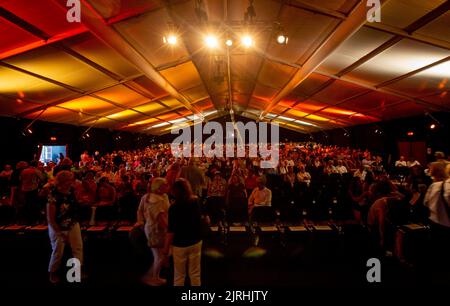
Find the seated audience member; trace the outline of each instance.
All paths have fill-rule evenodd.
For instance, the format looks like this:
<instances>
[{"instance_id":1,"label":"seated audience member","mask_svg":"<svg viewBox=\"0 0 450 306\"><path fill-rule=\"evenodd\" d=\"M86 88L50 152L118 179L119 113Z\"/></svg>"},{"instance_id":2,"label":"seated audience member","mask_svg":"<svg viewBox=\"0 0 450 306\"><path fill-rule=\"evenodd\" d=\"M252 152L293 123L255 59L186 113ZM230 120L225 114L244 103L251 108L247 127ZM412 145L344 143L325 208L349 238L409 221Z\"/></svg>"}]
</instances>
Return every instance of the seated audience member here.
<instances>
[{"instance_id":1,"label":"seated audience member","mask_svg":"<svg viewBox=\"0 0 450 306\"><path fill-rule=\"evenodd\" d=\"M305 171L305 167L303 165L299 167L299 171L297 174L297 179L299 183L304 183L308 186L309 186L311 181L311 177L310 173Z\"/></svg>"},{"instance_id":2,"label":"seated audience member","mask_svg":"<svg viewBox=\"0 0 450 306\"><path fill-rule=\"evenodd\" d=\"M163 264L163 253L166 237L168 225L168 212L170 205L167 193L168 190L167 181L163 178L158 177L153 179L149 187L149 192L143 196L140 202L137 213L137 222L134 227L143 227L147 238L147 245L151 248L153 255L153 262L150 268L142 278L142 281L147 284L153 286L163 285L167 283L166 279L162 279L160 276L160 272Z\"/></svg>"},{"instance_id":3,"label":"seated audience member","mask_svg":"<svg viewBox=\"0 0 450 306\"><path fill-rule=\"evenodd\" d=\"M93 171L87 171L84 176L80 184L76 185L75 193L78 203L82 206L90 206L94 205L96 201L97 191L97 185L94 179L94 175L95 175Z\"/></svg>"},{"instance_id":4,"label":"seated audience member","mask_svg":"<svg viewBox=\"0 0 450 306\"><path fill-rule=\"evenodd\" d=\"M420 162L415 159L415 158L411 156L407 163L407 167L410 168L412 168L416 166L421 166Z\"/></svg>"},{"instance_id":5,"label":"seated audience member","mask_svg":"<svg viewBox=\"0 0 450 306\"><path fill-rule=\"evenodd\" d=\"M336 167L336 172L340 174L344 174L348 172L347 168L343 165L343 161L342 160L338 160L338 165Z\"/></svg>"},{"instance_id":6,"label":"seated audience member","mask_svg":"<svg viewBox=\"0 0 450 306\"><path fill-rule=\"evenodd\" d=\"M272 193L271 190L266 187L264 178L260 177L258 177L257 182L257 188L254 189L251 194L248 200L248 206L249 214L250 216L252 212L255 207L267 206L271 206L272 197Z\"/></svg>"},{"instance_id":7,"label":"seated audience member","mask_svg":"<svg viewBox=\"0 0 450 306\"><path fill-rule=\"evenodd\" d=\"M96 206L111 206L115 204L116 198L116 192L115 188L111 185L109 183L107 178L106 177L102 177L99 182L97 190L97 201Z\"/></svg>"},{"instance_id":8,"label":"seated audience member","mask_svg":"<svg viewBox=\"0 0 450 306\"><path fill-rule=\"evenodd\" d=\"M398 168L406 168L407 166L407 162L404 156L400 156L400 159L395 162L395 167Z\"/></svg>"}]
</instances>

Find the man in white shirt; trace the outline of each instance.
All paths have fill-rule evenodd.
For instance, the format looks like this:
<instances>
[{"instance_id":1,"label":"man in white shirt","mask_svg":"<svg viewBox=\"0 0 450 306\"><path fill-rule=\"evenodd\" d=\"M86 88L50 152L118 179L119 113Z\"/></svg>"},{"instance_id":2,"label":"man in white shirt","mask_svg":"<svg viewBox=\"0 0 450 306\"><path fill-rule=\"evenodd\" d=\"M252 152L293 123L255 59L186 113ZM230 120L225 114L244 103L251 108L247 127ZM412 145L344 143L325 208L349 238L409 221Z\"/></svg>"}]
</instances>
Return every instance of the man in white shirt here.
<instances>
[{"instance_id":1,"label":"man in white shirt","mask_svg":"<svg viewBox=\"0 0 450 306\"><path fill-rule=\"evenodd\" d=\"M395 162L395 167L399 168L403 167L407 167L407 163L404 156L400 156L400 159Z\"/></svg>"},{"instance_id":2,"label":"man in white shirt","mask_svg":"<svg viewBox=\"0 0 450 306\"><path fill-rule=\"evenodd\" d=\"M258 187L254 189L250 196L248 200L248 205L249 213L250 215L254 207L267 206L271 206L272 194L271 190L266 187L265 188L265 183L263 178L259 177L258 179L257 177L257 185Z\"/></svg>"},{"instance_id":3,"label":"man in white shirt","mask_svg":"<svg viewBox=\"0 0 450 306\"><path fill-rule=\"evenodd\" d=\"M334 168L336 168L336 172L340 174L343 174L348 172L346 167L343 165L343 161L342 160L338 160L338 165Z\"/></svg>"}]
</instances>

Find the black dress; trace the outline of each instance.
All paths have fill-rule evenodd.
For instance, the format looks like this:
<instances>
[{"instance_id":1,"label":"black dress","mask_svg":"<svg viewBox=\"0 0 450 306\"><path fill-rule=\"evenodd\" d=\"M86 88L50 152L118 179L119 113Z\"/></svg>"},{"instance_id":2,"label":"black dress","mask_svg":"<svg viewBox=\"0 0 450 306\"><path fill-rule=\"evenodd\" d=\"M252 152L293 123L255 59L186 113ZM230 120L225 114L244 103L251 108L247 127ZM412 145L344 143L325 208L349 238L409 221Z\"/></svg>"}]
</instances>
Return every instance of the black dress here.
<instances>
[{"instance_id":1,"label":"black dress","mask_svg":"<svg viewBox=\"0 0 450 306\"><path fill-rule=\"evenodd\" d=\"M241 183L237 185L231 184L228 187L228 222L245 222L248 218L248 210L247 199L245 195L245 186Z\"/></svg>"}]
</instances>

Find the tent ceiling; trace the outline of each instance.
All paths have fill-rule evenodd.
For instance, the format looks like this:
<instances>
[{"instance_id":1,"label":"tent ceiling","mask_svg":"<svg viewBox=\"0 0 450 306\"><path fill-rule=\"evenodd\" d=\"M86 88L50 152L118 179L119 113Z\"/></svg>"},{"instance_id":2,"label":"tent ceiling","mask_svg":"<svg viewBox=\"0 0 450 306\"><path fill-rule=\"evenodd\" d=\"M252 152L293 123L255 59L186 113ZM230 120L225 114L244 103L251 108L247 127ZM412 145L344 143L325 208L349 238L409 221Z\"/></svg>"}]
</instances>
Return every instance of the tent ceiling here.
<instances>
[{"instance_id":1,"label":"tent ceiling","mask_svg":"<svg viewBox=\"0 0 450 306\"><path fill-rule=\"evenodd\" d=\"M82 0L82 23L67 23L65 1L61 0L0 0L0 115L42 119L48 121L154 134L168 133L171 127L191 124L193 119L204 117L208 119L222 116L231 110L250 119L279 122L281 126L307 133L320 129L343 127L435 111L450 111L450 0L383 0L381 24L365 22L366 1L350 0L319 1L315 0L254 0L256 16L251 24L244 24L244 13L250 3L246 0L219 0L203 1L208 22L201 23L195 11L195 1L121 0ZM203 45L203 36L211 32L239 37L245 31L253 36L256 45L248 49L242 48L236 40L228 55L225 46L212 51ZM280 24L290 37L287 46L275 43L276 22ZM178 29L179 39L177 46L163 44L163 37L171 27Z\"/></svg>"}]
</instances>

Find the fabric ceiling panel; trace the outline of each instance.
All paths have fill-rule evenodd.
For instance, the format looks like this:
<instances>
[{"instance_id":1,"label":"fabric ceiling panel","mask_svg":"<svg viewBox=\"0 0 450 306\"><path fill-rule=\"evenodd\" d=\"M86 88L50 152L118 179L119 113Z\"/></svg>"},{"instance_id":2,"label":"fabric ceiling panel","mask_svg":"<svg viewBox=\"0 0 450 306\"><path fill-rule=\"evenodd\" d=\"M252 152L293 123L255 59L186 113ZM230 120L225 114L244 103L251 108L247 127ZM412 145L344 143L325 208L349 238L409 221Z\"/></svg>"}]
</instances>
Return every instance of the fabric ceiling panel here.
<instances>
[{"instance_id":1,"label":"fabric ceiling panel","mask_svg":"<svg viewBox=\"0 0 450 306\"><path fill-rule=\"evenodd\" d=\"M23 47L30 44L37 43L40 39L22 29L15 25L0 17L0 33L2 38L0 40L0 58L4 57L3 53L10 50L18 48Z\"/></svg>"},{"instance_id":2,"label":"fabric ceiling panel","mask_svg":"<svg viewBox=\"0 0 450 306\"><path fill-rule=\"evenodd\" d=\"M402 104L392 106L387 108L380 113L381 117L385 120L404 117L419 115L422 115L428 110L421 105L411 102L407 102L405 103L400 103Z\"/></svg>"},{"instance_id":3,"label":"fabric ceiling panel","mask_svg":"<svg viewBox=\"0 0 450 306\"><path fill-rule=\"evenodd\" d=\"M41 114L39 118L41 120L53 122L78 125L81 122L88 120L93 120L94 117L83 114L82 113L78 114L74 113L73 111L57 107L50 107ZM42 111L40 111L33 113L27 115L26 118L33 119L37 117Z\"/></svg>"},{"instance_id":4,"label":"fabric ceiling panel","mask_svg":"<svg viewBox=\"0 0 450 306\"><path fill-rule=\"evenodd\" d=\"M309 114L305 112L304 112L294 109L289 109L286 113L285 112L286 116L294 118L301 118Z\"/></svg>"},{"instance_id":5,"label":"fabric ceiling panel","mask_svg":"<svg viewBox=\"0 0 450 306\"><path fill-rule=\"evenodd\" d=\"M322 108L330 106L329 104L320 103L316 101L310 100L306 100L308 101L303 101L294 107L295 109L306 112L313 112L318 110Z\"/></svg>"},{"instance_id":6,"label":"fabric ceiling panel","mask_svg":"<svg viewBox=\"0 0 450 306\"><path fill-rule=\"evenodd\" d=\"M344 108L346 107L357 110L361 111L370 110L376 108L380 108L382 109L387 107L392 104L396 103L402 100L402 98L377 92L374 91L366 95L361 96L354 99L349 100L339 105L339 106Z\"/></svg>"},{"instance_id":7,"label":"fabric ceiling panel","mask_svg":"<svg viewBox=\"0 0 450 306\"><path fill-rule=\"evenodd\" d=\"M390 85L388 87L402 92L407 94L417 96L421 96L436 93L450 89L450 61L446 62L428 69L410 77Z\"/></svg>"},{"instance_id":8,"label":"fabric ceiling panel","mask_svg":"<svg viewBox=\"0 0 450 306\"><path fill-rule=\"evenodd\" d=\"M106 116L107 118L120 120L123 121L138 120L142 120L148 118L148 117L141 114L135 111L131 110L122 110L110 115Z\"/></svg>"},{"instance_id":9,"label":"fabric ceiling panel","mask_svg":"<svg viewBox=\"0 0 450 306\"><path fill-rule=\"evenodd\" d=\"M63 103L58 106L70 109L80 112L84 112L96 115L100 115L108 113L113 113L118 111L121 109L111 104L98 99L94 98L90 96L83 96L83 97Z\"/></svg>"},{"instance_id":10,"label":"fabric ceiling panel","mask_svg":"<svg viewBox=\"0 0 450 306\"><path fill-rule=\"evenodd\" d=\"M91 90L97 88L101 88L113 84L114 80L88 65L64 52L50 46L46 46L5 60L4 61L12 65L34 73L60 82L82 90Z\"/></svg>"},{"instance_id":11,"label":"fabric ceiling panel","mask_svg":"<svg viewBox=\"0 0 450 306\"><path fill-rule=\"evenodd\" d=\"M300 2L308 3L312 5L317 6L323 7L327 9L332 10L338 11L344 14L348 14L358 1L359 0L329 0L325 1L321 0L303 0Z\"/></svg>"},{"instance_id":12,"label":"fabric ceiling panel","mask_svg":"<svg viewBox=\"0 0 450 306\"><path fill-rule=\"evenodd\" d=\"M184 107L179 101L174 98L170 97L169 97L158 100L161 102L165 105L170 108L175 108Z\"/></svg>"},{"instance_id":13,"label":"fabric ceiling panel","mask_svg":"<svg viewBox=\"0 0 450 306\"><path fill-rule=\"evenodd\" d=\"M123 85L117 85L101 91L95 92L95 95L109 100L128 107L133 107L144 103L149 101L149 99L139 94L134 91Z\"/></svg>"},{"instance_id":14,"label":"fabric ceiling panel","mask_svg":"<svg viewBox=\"0 0 450 306\"><path fill-rule=\"evenodd\" d=\"M65 44L73 50L110 71L124 78L130 77L138 74L141 72L137 69L119 54L101 41L91 35L82 35L70 40Z\"/></svg>"},{"instance_id":15,"label":"fabric ceiling panel","mask_svg":"<svg viewBox=\"0 0 450 306\"><path fill-rule=\"evenodd\" d=\"M275 96L279 91L279 89L272 88L260 85L261 84L256 84L253 94L253 96L258 97L256 98L267 100L267 102L268 102L275 97Z\"/></svg>"},{"instance_id":16,"label":"fabric ceiling panel","mask_svg":"<svg viewBox=\"0 0 450 306\"><path fill-rule=\"evenodd\" d=\"M190 62L185 63L159 72L166 78L166 80L179 90L185 89L197 86L201 84L201 80L197 70L191 60Z\"/></svg>"},{"instance_id":17,"label":"fabric ceiling panel","mask_svg":"<svg viewBox=\"0 0 450 306\"><path fill-rule=\"evenodd\" d=\"M107 118L96 118L94 119L93 119L83 122L83 125L88 126L94 126L98 128L116 128L114 129L120 128L127 125L127 123L123 122L123 123L116 120L112 120Z\"/></svg>"},{"instance_id":18,"label":"fabric ceiling panel","mask_svg":"<svg viewBox=\"0 0 450 306\"><path fill-rule=\"evenodd\" d=\"M53 101L75 95L75 93L62 87L53 84L14 70L0 66L0 93L22 99L26 99L46 104Z\"/></svg>"},{"instance_id":19,"label":"fabric ceiling panel","mask_svg":"<svg viewBox=\"0 0 450 306\"><path fill-rule=\"evenodd\" d=\"M263 100L252 98L251 98L248 106L251 108L253 108L259 110L263 109L270 103Z\"/></svg>"},{"instance_id":20,"label":"fabric ceiling panel","mask_svg":"<svg viewBox=\"0 0 450 306\"><path fill-rule=\"evenodd\" d=\"M356 95L361 94L368 91L367 89L350 83L344 81L336 80L332 84L328 86L318 93L313 96L313 98L327 103L332 104L349 98Z\"/></svg>"},{"instance_id":21,"label":"fabric ceiling panel","mask_svg":"<svg viewBox=\"0 0 450 306\"><path fill-rule=\"evenodd\" d=\"M155 67L174 62L189 55L186 49L180 44L173 46L164 44L163 39L164 36L168 30L167 22L171 21L166 9L162 9L142 15L136 18L131 19L115 24L114 26L128 41L144 55L150 62Z\"/></svg>"},{"instance_id":22,"label":"fabric ceiling panel","mask_svg":"<svg viewBox=\"0 0 450 306\"><path fill-rule=\"evenodd\" d=\"M206 100L199 101L198 103L195 103L195 106L203 111L203 110L211 107L212 105L212 103L210 99L206 99Z\"/></svg>"},{"instance_id":23,"label":"fabric ceiling panel","mask_svg":"<svg viewBox=\"0 0 450 306\"><path fill-rule=\"evenodd\" d=\"M143 113L148 114L154 114L154 113L162 111L166 109L164 106L156 102L150 102L150 103L137 107L133 108L136 110Z\"/></svg>"},{"instance_id":24,"label":"fabric ceiling panel","mask_svg":"<svg viewBox=\"0 0 450 306\"><path fill-rule=\"evenodd\" d=\"M257 20L275 20L277 16L277 12L279 5L276 1L266 0L253 1L253 5L257 14ZM241 21L244 17L244 13L249 5L248 1L236 0L228 0L227 2L228 20L233 21Z\"/></svg>"},{"instance_id":25,"label":"fabric ceiling panel","mask_svg":"<svg viewBox=\"0 0 450 306\"><path fill-rule=\"evenodd\" d=\"M165 95L167 95L167 92L145 76L143 76L128 82L127 83L127 84L134 88L136 87L137 89L142 90L147 93L153 97L159 97Z\"/></svg>"},{"instance_id":26,"label":"fabric ceiling panel","mask_svg":"<svg viewBox=\"0 0 450 306\"><path fill-rule=\"evenodd\" d=\"M417 29L417 33L429 36L438 39L443 40L449 42L450 40L450 12L448 12L437 18L418 30Z\"/></svg>"},{"instance_id":27,"label":"fabric ceiling panel","mask_svg":"<svg viewBox=\"0 0 450 306\"><path fill-rule=\"evenodd\" d=\"M301 96L308 96L315 92L319 87L329 80L329 78L320 74L312 73L312 74L308 76L308 78L303 81L300 85L295 88L294 93L295 94L297 94Z\"/></svg>"},{"instance_id":28,"label":"fabric ceiling panel","mask_svg":"<svg viewBox=\"0 0 450 306\"><path fill-rule=\"evenodd\" d=\"M0 115L3 116L13 116L32 109L40 105L40 104L28 102L21 99L15 99L5 96L0 96Z\"/></svg>"},{"instance_id":29,"label":"fabric ceiling panel","mask_svg":"<svg viewBox=\"0 0 450 306\"><path fill-rule=\"evenodd\" d=\"M349 66L393 37L392 35L365 27L362 27L354 34L340 45L322 64L318 69L318 71L322 71L333 74L337 73L348 66Z\"/></svg>"},{"instance_id":30,"label":"fabric ceiling panel","mask_svg":"<svg viewBox=\"0 0 450 306\"><path fill-rule=\"evenodd\" d=\"M258 82L263 85L272 87L273 88L281 88L285 86L287 82L291 79L293 75L296 71L296 69L285 65L278 64L265 60L263 64L262 68L258 77Z\"/></svg>"},{"instance_id":31,"label":"fabric ceiling panel","mask_svg":"<svg viewBox=\"0 0 450 306\"><path fill-rule=\"evenodd\" d=\"M249 53L244 55L233 55L231 62L231 73L232 73L231 77L232 81L238 80L242 80L251 81L252 83L256 80L258 71L257 72L259 66L262 61L262 57L259 56L253 53L253 51L249 51Z\"/></svg>"},{"instance_id":32,"label":"fabric ceiling panel","mask_svg":"<svg viewBox=\"0 0 450 306\"><path fill-rule=\"evenodd\" d=\"M61 1L62 5L60 5L53 0L41 0L37 1L23 0L14 0L12 1L1 1L1 6L27 22L33 25L50 36L55 36L67 32L75 32L78 30L85 30L85 27L80 23L69 23L66 16L67 12L64 8L67 1Z\"/></svg>"},{"instance_id":33,"label":"fabric ceiling panel","mask_svg":"<svg viewBox=\"0 0 450 306\"><path fill-rule=\"evenodd\" d=\"M414 41L405 39L375 57L348 74L348 78L359 79L374 84L378 84L389 80L417 69L421 68L446 57L450 56L450 51Z\"/></svg>"},{"instance_id":34,"label":"fabric ceiling panel","mask_svg":"<svg viewBox=\"0 0 450 306\"><path fill-rule=\"evenodd\" d=\"M289 43L286 45L280 45L273 41L271 43L267 53L274 57L279 58L287 62L302 64L311 53L329 34L338 23L337 20L329 17L313 13L285 5L282 10L279 21L289 37Z\"/></svg>"},{"instance_id":35,"label":"fabric ceiling panel","mask_svg":"<svg viewBox=\"0 0 450 306\"><path fill-rule=\"evenodd\" d=\"M386 24L400 28L404 28L429 12L447 0L429 0L425 1L421 0L396 0L394 1L389 1L383 6L382 11L382 23Z\"/></svg>"},{"instance_id":36,"label":"fabric ceiling panel","mask_svg":"<svg viewBox=\"0 0 450 306\"><path fill-rule=\"evenodd\" d=\"M89 0L90 3L103 17L108 19L118 15L133 13L133 12L138 11L156 9L161 6L161 1L151 0L96 0Z\"/></svg>"},{"instance_id":37,"label":"fabric ceiling panel","mask_svg":"<svg viewBox=\"0 0 450 306\"><path fill-rule=\"evenodd\" d=\"M196 101L196 100L204 98L209 97L209 96L204 86L202 85L195 87L181 92L192 101Z\"/></svg>"}]
</instances>

